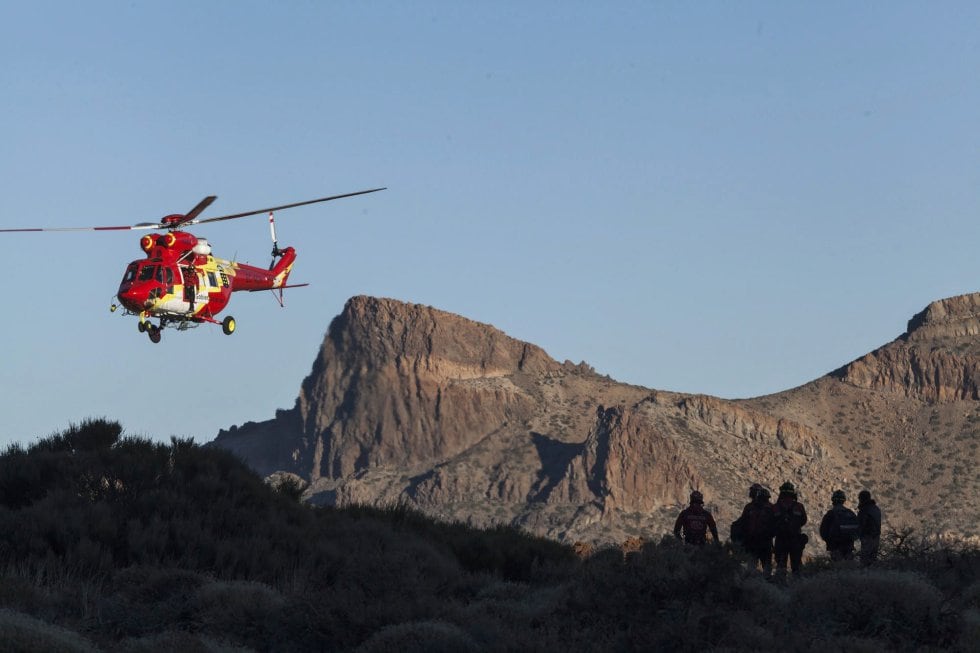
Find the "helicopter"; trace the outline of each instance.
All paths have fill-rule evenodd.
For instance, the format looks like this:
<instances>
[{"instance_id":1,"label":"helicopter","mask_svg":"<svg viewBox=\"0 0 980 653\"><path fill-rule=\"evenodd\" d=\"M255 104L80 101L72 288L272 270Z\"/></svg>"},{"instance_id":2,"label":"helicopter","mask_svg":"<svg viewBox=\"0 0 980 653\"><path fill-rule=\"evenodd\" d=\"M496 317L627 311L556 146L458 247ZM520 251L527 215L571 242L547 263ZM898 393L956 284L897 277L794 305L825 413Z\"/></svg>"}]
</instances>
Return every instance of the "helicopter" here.
<instances>
[{"instance_id":1,"label":"helicopter","mask_svg":"<svg viewBox=\"0 0 980 653\"><path fill-rule=\"evenodd\" d=\"M202 219L197 217L216 200L216 196L205 197L189 213L167 215L157 222L146 222L122 226L0 229L0 233L7 232L155 230L163 232L144 235L139 242L146 257L130 262L127 266L110 311L123 310L123 314L138 316L138 332L146 333L152 343L160 343L164 327L171 326L181 331L207 323L220 325L224 334L231 335L236 329L235 318L227 314L220 322L216 316L227 307L233 292L273 291L280 306L284 306L283 289L309 285L286 283L297 255L293 247L279 248L276 234L274 213L286 209L381 191L386 188L374 188L251 211ZM247 217L267 213L273 245L272 261L267 269L214 257L209 242L182 229L189 226Z\"/></svg>"}]
</instances>

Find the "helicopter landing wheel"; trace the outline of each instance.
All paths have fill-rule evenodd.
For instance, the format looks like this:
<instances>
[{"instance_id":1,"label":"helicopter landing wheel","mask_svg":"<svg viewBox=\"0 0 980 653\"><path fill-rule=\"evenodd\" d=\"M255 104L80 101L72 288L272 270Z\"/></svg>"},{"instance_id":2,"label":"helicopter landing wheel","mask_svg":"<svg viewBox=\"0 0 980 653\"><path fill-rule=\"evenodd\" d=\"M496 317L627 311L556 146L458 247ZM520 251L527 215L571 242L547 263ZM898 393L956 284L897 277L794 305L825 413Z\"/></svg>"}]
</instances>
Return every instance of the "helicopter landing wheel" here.
<instances>
[{"instance_id":1,"label":"helicopter landing wheel","mask_svg":"<svg viewBox=\"0 0 980 653\"><path fill-rule=\"evenodd\" d=\"M145 332L147 328L147 323L141 321L139 322L138 323L138 331L141 333Z\"/></svg>"},{"instance_id":2,"label":"helicopter landing wheel","mask_svg":"<svg viewBox=\"0 0 980 653\"><path fill-rule=\"evenodd\" d=\"M235 319L231 316L226 316L221 324L224 335L231 335L235 331L236 327L236 323Z\"/></svg>"},{"instance_id":3,"label":"helicopter landing wheel","mask_svg":"<svg viewBox=\"0 0 980 653\"><path fill-rule=\"evenodd\" d=\"M150 340L155 344L160 342L162 337L161 331L158 327L151 325L146 326L146 331Z\"/></svg>"}]
</instances>

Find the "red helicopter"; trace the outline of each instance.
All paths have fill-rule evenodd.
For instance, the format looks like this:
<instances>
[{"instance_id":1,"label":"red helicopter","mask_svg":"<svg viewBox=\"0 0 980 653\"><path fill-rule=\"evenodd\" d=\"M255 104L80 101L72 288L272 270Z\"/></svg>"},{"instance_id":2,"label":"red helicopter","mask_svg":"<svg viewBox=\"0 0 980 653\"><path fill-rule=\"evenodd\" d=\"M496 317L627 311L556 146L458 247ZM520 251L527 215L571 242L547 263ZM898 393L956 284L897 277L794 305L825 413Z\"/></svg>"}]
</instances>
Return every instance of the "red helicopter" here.
<instances>
[{"instance_id":1,"label":"red helicopter","mask_svg":"<svg viewBox=\"0 0 980 653\"><path fill-rule=\"evenodd\" d=\"M232 291L278 291L277 301L283 306L283 289L304 286L309 284L288 285L287 281L296 257L294 247L279 248L275 232L274 211L380 191L386 188L375 188L252 211L204 219L197 218L217 197L207 196L187 214L174 214L166 216L156 223L141 223L129 226L1 229L0 232L77 231L166 230L166 233L150 233L141 238L140 245L146 256L130 263L127 267L116 296L126 314L139 316L138 330L146 333L153 343L160 343L162 330L170 324L181 331L205 323L220 324L224 333L230 335L236 328L235 319L229 315L219 322L216 317L228 304ZM273 246L269 270L214 257L208 241L180 229L188 226L228 220L268 213ZM120 307L113 302L109 310L114 312ZM159 318L159 324L150 323L150 318Z\"/></svg>"}]
</instances>

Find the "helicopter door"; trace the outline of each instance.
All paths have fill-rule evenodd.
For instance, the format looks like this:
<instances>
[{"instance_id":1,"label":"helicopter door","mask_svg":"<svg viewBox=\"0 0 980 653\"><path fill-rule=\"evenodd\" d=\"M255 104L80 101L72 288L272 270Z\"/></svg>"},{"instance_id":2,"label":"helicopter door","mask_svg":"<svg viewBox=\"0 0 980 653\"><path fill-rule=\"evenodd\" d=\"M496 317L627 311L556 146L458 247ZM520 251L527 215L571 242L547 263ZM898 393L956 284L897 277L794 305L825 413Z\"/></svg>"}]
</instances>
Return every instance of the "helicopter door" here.
<instances>
[{"instance_id":1,"label":"helicopter door","mask_svg":"<svg viewBox=\"0 0 980 653\"><path fill-rule=\"evenodd\" d=\"M184 292L183 300L191 305L191 309L193 312L193 304L195 299L196 289L196 283L195 285L196 276L191 267L180 267Z\"/></svg>"},{"instance_id":2,"label":"helicopter door","mask_svg":"<svg viewBox=\"0 0 980 653\"><path fill-rule=\"evenodd\" d=\"M195 302L200 305L206 304L209 300L209 289L207 279L207 277L204 272L200 271L197 274L198 281L196 289L197 293L196 294Z\"/></svg>"},{"instance_id":3,"label":"helicopter door","mask_svg":"<svg viewBox=\"0 0 980 653\"><path fill-rule=\"evenodd\" d=\"M157 306L159 311L175 314L186 314L189 310L189 304L184 293L176 293L175 285L182 283L182 276L179 267L162 265L157 268L155 280L163 286L160 290L162 302Z\"/></svg>"}]
</instances>

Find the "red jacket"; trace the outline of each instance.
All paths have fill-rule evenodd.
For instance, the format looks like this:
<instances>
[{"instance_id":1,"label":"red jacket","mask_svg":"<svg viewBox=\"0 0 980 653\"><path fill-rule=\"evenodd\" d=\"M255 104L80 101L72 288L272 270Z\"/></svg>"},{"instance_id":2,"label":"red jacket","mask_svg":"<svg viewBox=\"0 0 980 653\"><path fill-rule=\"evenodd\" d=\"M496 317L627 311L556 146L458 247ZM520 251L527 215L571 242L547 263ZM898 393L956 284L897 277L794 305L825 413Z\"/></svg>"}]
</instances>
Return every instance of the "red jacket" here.
<instances>
[{"instance_id":1,"label":"red jacket","mask_svg":"<svg viewBox=\"0 0 980 653\"><path fill-rule=\"evenodd\" d=\"M692 544L706 544L706 532L710 530L715 542L719 541L716 525L712 515L699 504L692 504L682 511L675 522L674 531L675 537L681 538L681 530L683 529L685 542Z\"/></svg>"}]
</instances>

